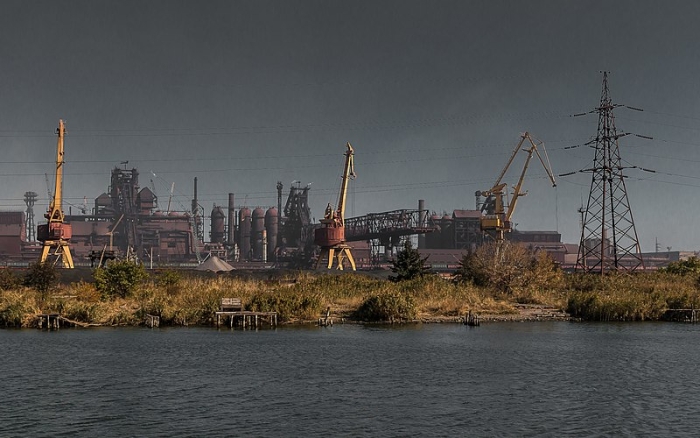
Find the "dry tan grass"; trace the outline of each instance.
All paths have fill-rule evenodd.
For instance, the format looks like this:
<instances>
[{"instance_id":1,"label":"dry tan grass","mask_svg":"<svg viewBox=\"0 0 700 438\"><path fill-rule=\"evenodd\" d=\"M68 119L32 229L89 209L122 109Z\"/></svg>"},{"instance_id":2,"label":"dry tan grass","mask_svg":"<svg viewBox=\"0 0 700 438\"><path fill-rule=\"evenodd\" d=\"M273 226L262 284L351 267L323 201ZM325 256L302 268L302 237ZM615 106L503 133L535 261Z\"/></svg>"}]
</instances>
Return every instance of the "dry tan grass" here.
<instances>
[{"instance_id":1,"label":"dry tan grass","mask_svg":"<svg viewBox=\"0 0 700 438\"><path fill-rule=\"evenodd\" d=\"M531 286L514 289L507 293L476 286L470 283L458 284L439 277L427 277L418 280L396 283L355 274L335 275L314 275L304 272L289 281L273 282L240 279L228 276L183 278L175 284L159 285L153 281L142 285L128 298L104 299L91 283L80 282L61 287L44 295L27 288L0 292L0 326L32 326L37 313L58 312L67 318L86 323L110 325L136 325L142 323L146 314L159 315L163 325L191 325L210 324L222 297L240 297L244 304L261 303L279 307L289 321L314 320L324 315L329 306L334 317L350 317L371 296L386 294L411 296L417 317L423 319L457 318L470 311L490 315L511 315L517 313L516 304L535 304L570 310L579 316L591 319L655 319L667 308L700 307L700 294L696 277L657 273L632 276L566 276L557 290Z\"/></svg>"}]
</instances>

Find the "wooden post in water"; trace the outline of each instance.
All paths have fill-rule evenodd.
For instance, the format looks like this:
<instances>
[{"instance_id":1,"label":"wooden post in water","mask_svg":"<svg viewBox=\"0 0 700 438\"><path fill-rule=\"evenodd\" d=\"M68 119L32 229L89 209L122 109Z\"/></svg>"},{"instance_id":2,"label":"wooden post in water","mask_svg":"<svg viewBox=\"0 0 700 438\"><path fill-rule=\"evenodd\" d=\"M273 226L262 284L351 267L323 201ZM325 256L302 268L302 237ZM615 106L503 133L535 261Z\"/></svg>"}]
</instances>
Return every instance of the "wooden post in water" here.
<instances>
[{"instance_id":1,"label":"wooden post in water","mask_svg":"<svg viewBox=\"0 0 700 438\"><path fill-rule=\"evenodd\" d=\"M479 326L480 324L479 316L470 310L467 315L465 319L465 325L470 326Z\"/></svg>"}]
</instances>

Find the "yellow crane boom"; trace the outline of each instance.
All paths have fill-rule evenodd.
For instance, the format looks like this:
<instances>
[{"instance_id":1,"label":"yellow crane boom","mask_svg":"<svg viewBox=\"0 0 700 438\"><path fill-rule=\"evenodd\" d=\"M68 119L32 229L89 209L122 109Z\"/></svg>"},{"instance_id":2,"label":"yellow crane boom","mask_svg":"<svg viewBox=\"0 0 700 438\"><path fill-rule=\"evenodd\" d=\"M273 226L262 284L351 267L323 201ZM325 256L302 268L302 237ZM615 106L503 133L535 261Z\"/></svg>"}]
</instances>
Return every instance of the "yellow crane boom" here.
<instances>
[{"instance_id":1,"label":"yellow crane boom","mask_svg":"<svg viewBox=\"0 0 700 438\"><path fill-rule=\"evenodd\" d=\"M522 150L525 150L528 154L518 182L514 188L513 196L506 214L506 221L510 221L511 218L515 210L517 203L519 197L526 195L526 193L522 193L521 190L525 175L534 152L536 154L553 186L556 187L556 182L548 159L546 164L540 153L535 142L528 132L523 135L523 139L527 138L532 146ZM539 145L544 145L541 141ZM546 151L542 151L544 152L546 157Z\"/></svg>"},{"instance_id":2,"label":"yellow crane boom","mask_svg":"<svg viewBox=\"0 0 700 438\"><path fill-rule=\"evenodd\" d=\"M349 142L346 145L345 162L338 202L338 206L336 212L337 219L340 221L340 226L344 226L344 222L346 202L348 185L349 179L353 179L357 176L354 171L354 151Z\"/></svg>"},{"instance_id":3,"label":"yellow crane boom","mask_svg":"<svg viewBox=\"0 0 700 438\"><path fill-rule=\"evenodd\" d=\"M528 194L522 192L522 185L533 154L537 155L551 182L553 187L557 186L542 142L536 142L529 133L525 132L511 155L506 165L499 175L493 187L489 190L481 192L481 195L488 197L482 210L486 210L486 215L481 217L481 227L482 231L493 234L497 242L502 242L505 238L504 233L512 231L512 217L517 205L519 198ZM504 197L507 184L500 182L513 162L516 155L521 151L527 152L527 157L517 183L514 188L513 197L507 207L504 202ZM538 150L538 144L542 146L546 162ZM531 143L529 147L522 149L523 143L527 140Z\"/></svg>"},{"instance_id":4,"label":"yellow crane boom","mask_svg":"<svg viewBox=\"0 0 700 438\"><path fill-rule=\"evenodd\" d=\"M54 191L46 217L51 222L63 222L64 218L64 214L62 208L62 190L64 159L64 145L65 125L63 120L59 120L59 125L57 129L58 138L57 143L55 180Z\"/></svg>"},{"instance_id":5,"label":"yellow crane boom","mask_svg":"<svg viewBox=\"0 0 700 438\"><path fill-rule=\"evenodd\" d=\"M47 224L42 224L37 227L37 239L43 243L42 252L40 258L40 263L45 263L49 258L53 258L53 264L61 262L61 266L65 268L73 268L74 266L69 246L69 241L72 234L72 229L70 224L64 223L65 217L62 208L62 195L64 159L64 147L65 125L63 120L59 120L59 125L57 131L58 138L56 152L55 188L46 214Z\"/></svg>"}]
</instances>

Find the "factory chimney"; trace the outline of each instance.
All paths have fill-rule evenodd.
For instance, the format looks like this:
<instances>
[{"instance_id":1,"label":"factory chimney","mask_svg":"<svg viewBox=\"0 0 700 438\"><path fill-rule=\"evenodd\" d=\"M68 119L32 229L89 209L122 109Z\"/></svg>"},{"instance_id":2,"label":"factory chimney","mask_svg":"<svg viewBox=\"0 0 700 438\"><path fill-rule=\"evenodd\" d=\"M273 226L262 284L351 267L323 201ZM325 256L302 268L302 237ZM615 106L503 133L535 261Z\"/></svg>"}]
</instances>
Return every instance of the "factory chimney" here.
<instances>
[{"instance_id":1,"label":"factory chimney","mask_svg":"<svg viewBox=\"0 0 700 438\"><path fill-rule=\"evenodd\" d=\"M198 210L197 186L198 179L196 178L198 177L194 177L194 196L192 202L191 210L192 214L196 217Z\"/></svg>"},{"instance_id":2,"label":"factory chimney","mask_svg":"<svg viewBox=\"0 0 700 438\"><path fill-rule=\"evenodd\" d=\"M422 228L427 227L427 217L425 207L425 201L421 199L418 200L419 222L418 227ZM424 249L426 245L425 240L425 234L418 234L418 249Z\"/></svg>"},{"instance_id":3,"label":"factory chimney","mask_svg":"<svg viewBox=\"0 0 700 438\"><path fill-rule=\"evenodd\" d=\"M235 231L235 216L234 197L234 193L228 193L228 230L227 241L229 245L234 245L235 241L234 235Z\"/></svg>"}]
</instances>

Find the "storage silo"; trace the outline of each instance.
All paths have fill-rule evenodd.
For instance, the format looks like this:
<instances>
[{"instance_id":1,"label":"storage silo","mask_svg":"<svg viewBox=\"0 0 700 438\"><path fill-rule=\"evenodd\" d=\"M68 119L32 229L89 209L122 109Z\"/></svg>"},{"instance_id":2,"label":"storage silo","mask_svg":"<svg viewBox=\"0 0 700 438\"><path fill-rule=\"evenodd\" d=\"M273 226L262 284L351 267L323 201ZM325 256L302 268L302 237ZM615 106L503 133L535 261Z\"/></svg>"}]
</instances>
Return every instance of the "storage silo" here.
<instances>
[{"instance_id":1,"label":"storage silo","mask_svg":"<svg viewBox=\"0 0 700 438\"><path fill-rule=\"evenodd\" d=\"M265 227L267 234L267 252L268 260L274 260L274 256L277 245L277 240L279 224L278 210L275 207L268 209L265 215Z\"/></svg>"},{"instance_id":2,"label":"storage silo","mask_svg":"<svg viewBox=\"0 0 700 438\"><path fill-rule=\"evenodd\" d=\"M210 237L212 243L224 243L225 233L225 215L223 210L221 206L214 205L213 209L211 213L211 230Z\"/></svg>"},{"instance_id":3,"label":"storage silo","mask_svg":"<svg viewBox=\"0 0 700 438\"><path fill-rule=\"evenodd\" d=\"M251 220L251 211L246 207L244 207L239 210L239 242L240 256L241 260L251 260L250 254Z\"/></svg>"},{"instance_id":4,"label":"storage silo","mask_svg":"<svg viewBox=\"0 0 700 438\"><path fill-rule=\"evenodd\" d=\"M250 237L253 255L253 260L261 260L263 257L263 238L262 233L265 228L264 226L265 222L265 211L259 207L252 211L252 229Z\"/></svg>"}]
</instances>

